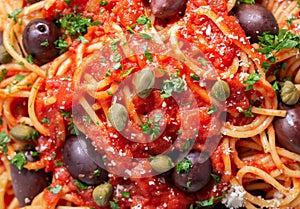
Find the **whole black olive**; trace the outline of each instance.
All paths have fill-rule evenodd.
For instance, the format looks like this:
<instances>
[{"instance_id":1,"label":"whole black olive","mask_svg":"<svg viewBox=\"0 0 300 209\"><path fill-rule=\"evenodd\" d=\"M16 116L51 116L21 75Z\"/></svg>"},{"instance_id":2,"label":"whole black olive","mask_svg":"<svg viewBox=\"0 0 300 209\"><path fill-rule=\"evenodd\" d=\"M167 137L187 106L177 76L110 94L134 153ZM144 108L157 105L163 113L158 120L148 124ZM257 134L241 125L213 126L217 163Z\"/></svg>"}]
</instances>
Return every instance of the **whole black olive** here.
<instances>
[{"instance_id":1,"label":"whole black olive","mask_svg":"<svg viewBox=\"0 0 300 209\"><path fill-rule=\"evenodd\" d=\"M64 146L64 151L63 156L67 169L74 178L83 182L88 185L98 185L108 180L108 172L104 168L104 164L101 155L97 152L92 144L90 139L83 137L85 136L79 135L81 136L73 136L67 139Z\"/></svg>"},{"instance_id":2,"label":"whole black olive","mask_svg":"<svg viewBox=\"0 0 300 209\"><path fill-rule=\"evenodd\" d=\"M43 169L35 171L36 170L29 170L25 168L23 168L19 170L16 165L12 164L10 166L11 172L12 184L15 195L19 203L20 207L30 204L34 197L41 192L48 186L51 181L50 173L46 173ZM33 151L26 151L24 153L26 157L27 161L34 161L37 159L32 156Z\"/></svg>"},{"instance_id":3,"label":"whole black olive","mask_svg":"<svg viewBox=\"0 0 300 209\"><path fill-rule=\"evenodd\" d=\"M297 104L293 106L289 106L282 103L279 103L279 109L286 110L287 112L286 117L275 117L274 122L273 122L276 135L276 138L279 144L283 147L293 152L300 154L300 102L297 103Z\"/></svg>"},{"instance_id":4,"label":"whole black olive","mask_svg":"<svg viewBox=\"0 0 300 209\"><path fill-rule=\"evenodd\" d=\"M162 18L168 18L176 15L180 13L181 12L183 12L186 6L187 0L151 0L150 3L151 12L157 17Z\"/></svg>"},{"instance_id":5,"label":"whole black olive","mask_svg":"<svg viewBox=\"0 0 300 209\"><path fill-rule=\"evenodd\" d=\"M275 18L271 12L266 8L263 6L259 4L243 4L243 3L238 5L235 12L235 16L237 19L239 23L244 30L247 36L250 36L250 42L252 43L256 43L260 40L258 40L258 36L261 36L264 32L268 32L272 34L277 35L279 30L278 24Z\"/></svg>"},{"instance_id":6,"label":"whole black olive","mask_svg":"<svg viewBox=\"0 0 300 209\"><path fill-rule=\"evenodd\" d=\"M180 189L187 192L195 192L203 188L209 181L211 177L212 168L212 164L210 159L208 155L209 154L205 152L199 153L201 152L191 152L180 161L178 163L173 171L173 180L176 186Z\"/></svg>"},{"instance_id":7,"label":"whole black olive","mask_svg":"<svg viewBox=\"0 0 300 209\"><path fill-rule=\"evenodd\" d=\"M34 64L35 63L38 65L42 65L53 60L59 54L59 50L55 46L54 42L58 39L60 35L60 31L56 25L52 22L46 19L35 19L29 22L25 28L22 35L24 48L28 54L32 55Z\"/></svg>"}]
</instances>

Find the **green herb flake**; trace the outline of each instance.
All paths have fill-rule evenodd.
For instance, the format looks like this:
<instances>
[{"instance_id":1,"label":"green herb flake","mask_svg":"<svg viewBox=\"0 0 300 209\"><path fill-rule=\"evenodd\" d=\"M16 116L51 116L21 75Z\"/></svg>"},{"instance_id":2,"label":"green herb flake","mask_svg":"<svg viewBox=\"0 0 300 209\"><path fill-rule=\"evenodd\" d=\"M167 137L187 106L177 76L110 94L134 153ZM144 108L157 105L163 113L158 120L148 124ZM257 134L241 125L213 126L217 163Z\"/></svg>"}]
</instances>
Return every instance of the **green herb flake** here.
<instances>
[{"instance_id":1,"label":"green herb flake","mask_svg":"<svg viewBox=\"0 0 300 209\"><path fill-rule=\"evenodd\" d=\"M216 197L211 197L210 199L202 201L196 201L195 203L200 206L203 207L209 207L214 205L216 203L214 202L222 199L226 196L226 194L224 190L221 192L224 193L220 196Z\"/></svg>"},{"instance_id":2,"label":"green herb flake","mask_svg":"<svg viewBox=\"0 0 300 209\"><path fill-rule=\"evenodd\" d=\"M97 169L93 171L93 174L96 176L100 176L101 175L101 171L98 169Z\"/></svg>"},{"instance_id":3,"label":"green herb flake","mask_svg":"<svg viewBox=\"0 0 300 209\"><path fill-rule=\"evenodd\" d=\"M211 173L210 175L212 176L214 180L214 184L216 185L221 181L221 177L215 174Z\"/></svg>"},{"instance_id":4,"label":"green herb flake","mask_svg":"<svg viewBox=\"0 0 300 209\"><path fill-rule=\"evenodd\" d=\"M144 55L148 61L149 60L150 62L154 62L153 61L152 53L151 53L147 50L145 50Z\"/></svg>"},{"instance_id":5,"label":"green herb flake","mask_svg":"<svg viewBox=\"0 0 300 209\"><path fill-rule=\"evenodd\" d=\"M173 92L180 93L181 93L186 90L185 82L184 80L176 75L173 75L172 78L164 80L163 83L162 89L160 90L164 93L162 95L161 93L161 98L167 98L171 97Z\"/></svg>"},{"instance_id":6,"label":"green herb flake","mask_svg":"<svg viewBox=\"0 0 300 209\"><path fill-rule=\"evenodd\" d=\"M0 134L0 152L1 152L5 153L3 154L6 155L8 150L7 145L7 144L11 142L11 140L5 131L2 131Z\"/></svg>"},{"instance_id":7,"label":"green herb flake","mask_svg":"<svg viewBox=\"0 0 300 209\"><path fill-rule=\"evenodd\" d=\"M16 81L20 81L26 76L19 74L17 75L16 75L15 79Z\"/></svg>"},{"instance_id":8,"label":"green herb flake","mask_svg":"<svg viewBox=\"0 0 300 209\"><path fill-rule=\"evenodd\" d=\"M183 157L185 158L181 161L179 161L176 167L177 174L178 173L182 173L187 172L191 169L193 165L191 159L190 161L187 157Z\"/></svg>"},{"instance_id":9,"label":"green herb flake","mask_svg":"<svg viewBox=\"0 0 300 209\"><path fill-rule=\"evenodd\" d=\"M0 82L4 80L7 75L7 70L8 69L4 68L1 70L0 77Z\"/></svg>"},{"instance_id":10,"label":"green herb flake","mask_svg":"<svg viewBox=\"0 0 300 209\"><path fill-rule=\"evenodd\" d=\"M108 3L108 1L106 0L100 0L100 5L103 6L107 5Z\"/></svg>"},{"instance_id":11,"label":"green herb flake","mask_svg":"<svg viewBox=\"0 0 300 209\"><path fill-rule=\"evenodd\" d=\"M152 36L148 35L150 34L144 33L139 33L138 36L146 40L152 40Z\"/></svg>"},{"instance_id":12,"label":"green herb flake","mask_svg":"<svg viewBox=\"0 0 300 209\"><path fill-rule=\"evenodd\" d=\"M13 158L12 157L11 164L13 164L20 170L22 170L24 165L28 162L27 161L24 153L22 152L17 153Z\"/></svg>"},{"instance_id":13,"label":"green herb flake","mask_svg":"<svg viewBox=\"0 0 300 209\"><path fill-rule=\"evenodd\" d=\"M272 85L272 88L275 90L273 91L279 92L280 88L279 83L279 81L274 81Z\"/></svg>"},{"instance_id":14,"label":"green herb flake","mask_svg":"<svg viewBox=\"0 0 300 209\"><path fill-rule=\"evenodd\" d=\"M117 198L113 198L113 201L108 202L110 203L110 208L113 209L120 209L120 206L118 204L118 199Z\"/></svg>"},{"instance_id":15,"label":"green herb flake","mask_svg":"<svg viewBox=\"0 0 300 209\"><path fill-rule=\"evenodd\" d=\"M50 124L50 120L45 117L39 121L41 121L41 122L46 124Z\"/></svg>"},{"instance_id":16,"label":"green herb flake","mask_svg":"<svg viewBox=\"0 0 300 209\"><path fill-rule=\"evenodd\" d=\"M57 195L55 194L59 194L63 187L61 185L57 184L55 186L48 190L51 192L51 193Z\"/></svg>"},{"instance_id":17,"label":"green herb flake","mask_svg":"<svg viewBox=\"0 0 300 209\"><path fill-rule=\"evenodd\" d=\"M121 76L121 78L124 78L131 74L132 72L135 68L136 67L131 67L131 68L124 72Z\"/></svg>"},{"instance_id":18,"label":"green herb flake","mask_svg":"<svg viewBox=\"0 0 300 209\"><path fill-rule=\"evenodd\" d=\"M23 8L19 8L15 10L11 13L9 15L8 13L8 18L13 19L13 20L16 24L17 20L17 16L23 11Z\"/></svg>"},{"instance_id":19,"label":"green herb flake","mask_svg":"<svg viewBox=\"0 0 300 209\"><path fill-rule=\"evenodd\" d=\"M130 198L130 192L125 191L121 191L121 195L125 198Z\"/></svg>"},{"instance_id":20,"label":"green herb flake","mask_svg":"<svg viewBox=\"0 0 300 209\"><path fill-rule=\"evenodd\" d=\"M212 114L218 111L218 107L213 105L214 106L212 106L208 109L207 114Z\"/></svg>"},{"instance_id":21,"label":"green herb flake","mask_svg":"<svg viewBox=\"0 0 300 209\"><path fill-rule=\"evenodd\" d=\"M33 64L33 59L32 55L28 55L26 58L27 62L30 62L28 63Z\"/></svg>"},{"instance_id":22,"label":"green herb flake","mask_svg":"<svg viewBox=\"0 0 300 209\"><path fill-rule=\"evenodd\" d=\"M254 114L252 112L252 105L250 105L250 107L246 110L242 110L242 114L243 113L245 117L254 117Z\"/></svg>"},{"instance_id":23,"label":"green herb flake","mask_svg":"<svg viewBox=\"0 0 300 209\"><path fill-rule=\"evenodd\" d=\"M147 30L150 26L151 28L151 21L149 17L142 15L135 21L139 24L144 25L144 29Z\"/></svg>"},{"instance_id":24,"label":"green herb flake","mask_svg":"<svg viewBox=\"0 0 300 209\"><path fill-rule=\"evenodd\" d=\"M89 41L87 39L80 35L81 36L77 36L79 37L74 40L81 41L81 43L85 44Z\"/></svg>"},{"instance_id":25,"label":"green herb flake","mask_svg":"<svg viewBox=\"0 0 300 209\"><path fill-rule=\"evenodd\" d=\"M70 9L70 6L71 8L70 4L73 0L64 0L64 1Z\"/></svg>"},{"instance_id":26,"label":"green herb flake","mask_svg":"<svg viewBox=\"0 0 300 209\"><path fill-rule=\"evenodd\" d=\"M238 5L239 4L242 3L251 4L255 4L255 0L237 0Z\"/></svg>"},{"instance_id":27,"label":"green herb flake","mask_svg":"<svg viewBox=\"0 0 300 209\"><path fill-rule=\"evenodd\" d=\"M288 49L295 48L300 49L300 35L296 35L291 32L292 31L288 31L285 29L280 29L278 35L275 35L267 32L263 33L263 35L258 37L259 41L258 43L260 47L256 50L266 55L267 59L274 63L276 60L275 56L274 56L273 52L277 53L281 50L284 49Z\"/></svg>"},{"instance_id":28,"label":"green herb flake","mask_svg":"<svg viewBox=\"0 0 300 209\"><path fill-rule=\"evenodd\" d=\"M49 46L49 44L48 40L45 41L40 44L40 45L45 47Z\"/></svg>"},{"instance_id":29,"label":"green herb flake","mask_svg":"<svg viewBox=\"0 0 300 209\"><path fill-rule=\"evenodd\" d=\"M198 60L205 68L207 66L207 62L204 58L200 57L199 56Z\"/></svg>"},{"instance_id":30,"label":"green herb flake","mask_svg":"<svg viewBox=\"0 0 300 209\"><path fill-rule=\"evenodd\" d=\"M261 74L255 73L253 73L249 75L247 79L243 81L243 83L249 85L246 87L246 91L248 91L252 89L255 83L259 81L261 77Z\"/></svg>"},{"instance_id":31,"label":"green herb flake","mask_svg":"<svg viewBox=\"0 0 300 209\"><path fill-rule=\"evenodd\" d=\"M64 40L64 39L61 35L55 42L54 40L54 44L55 48L62 50L66 50L66 49L68 46L68 44L66 40Z\"/></svg>"},{"instance_id":32,"label":"green herb flake","mask_svg":"<svg viewBox=\"0 0 300 209\"><path fill-rule=\"evenodd\" d=\"M195 74L191 74L190 77L192 79L197 81L200 80L200 76L199 76Z\"/></svg>"},{"instance_id":33,"label":"green herb flake","mask_svg":"<svg viewBox=\"0 0 300 209\"><path fill-rule=\"evenodd\" d=\"M91 187L75 179L72 181L81 189L85 190L91 188Z\"/></svg>"},{"instance_id":34,"label":"green herb flake","mask_svg":"<svg viewBox=\"0 0 300 209\"><path fill-rule=\"evenodd\" d=\"M271 66L271 64L267 62L263 62L262 64L262 68L263 68L265 73L267 73Z\"/></svg>"}]
</instances>

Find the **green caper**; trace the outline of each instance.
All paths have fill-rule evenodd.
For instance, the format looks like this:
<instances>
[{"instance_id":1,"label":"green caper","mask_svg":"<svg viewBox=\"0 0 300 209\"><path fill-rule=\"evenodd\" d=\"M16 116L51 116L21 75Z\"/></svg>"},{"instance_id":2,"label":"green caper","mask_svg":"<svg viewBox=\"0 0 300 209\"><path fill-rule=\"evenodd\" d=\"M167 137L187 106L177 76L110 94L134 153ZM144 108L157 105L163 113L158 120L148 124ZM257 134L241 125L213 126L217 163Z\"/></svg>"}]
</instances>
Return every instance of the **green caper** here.
<instances>
[{"instance_id":1,"label":"green caper","mask_svg":"<svg viewBox=\"0 0 300 209\"><path fill-rule=\"evenodd\" d=\"M20 141L33 140L37 139L38 135L38 132L33 128L29 126L25 125L18 125L14 127L10 130L10 135L16 140Z\"/></svg>"},{"instance_id":2,"label":"green caper","mask_svg":"<svg viewBox=\"0 0 300 209\"><path fill-rule=\"evenodd\" d=\"M225 101L230 95L230 88L227 82L223 80L219 80L215 82L212 88L211 92L213 97L214 97L218 100L221 101Z\"/></svg>"},{"instance_id":3,"label":"green caper","mask_svg":"<svg viewBox=\"0 0 300 209\"><path fill-rule=\"evenodd\" d=\"M171 158L169 156L165 155L158 155L154 157L153 158L150 163L152 169L158 173L163 173L169 170L174 167L174 163L173 163Z\"/></svg>"},{"instance_id":4,"label":"green caper","mask_svg":"<svg viewBox=\"0 0 300 209\"><path fill-rule=\"evenodd\" d=\"M12 59L11 55L7 52L3 44L1 44L0 47L0 63L3 64L9 63Z\"/></svg>"},{"instance_id":5,"label":"green caper","mask_svg":"<svg viewBox=\"0 0 300 209\"><path fill-rule=\"evenodd\" d=\"M155 72L149 67L145 67L144 69L137 73L135 80L134 79L136 91L139 97L144 98L148 97L151 93L155 83Z\"/></svg>"},{"instance_id":6,"label":"green caper","mask_svg":"<svg viewBox=\"0 0 300 209\"><path fill-rule=\"evenodd\" d=\"M126 107L125 108L122 104L116 103L109 108L108 113L108 119L113 127L118 131L122 131L126 126L128 118L128 113Z\"/></svg>"},{"instance_id":7,"label":"green caper","mask_svg":"<svg viewBox=\"0 0 300 209\"><path fill-rule=\"evenodd\" d=\"M284 103L288 105L293 105L297 103L299 99L299 94L297 89L293 83L294 82L289 81L285 81L281 89L280 94L283 103Z\"/></svg>"},{"instance_id":8,"label":"green caper","mask_svg":"<svg viewBox=\"0 0 300 209\"><path fill-rule=\"evenodd\" d=\"M101 184L94 188L92 195L94 200L98 206L105 206L109 199L112 194L113 190L113 186L109 183L103 183L105 184Z\"/></svg>"}]
</instances>

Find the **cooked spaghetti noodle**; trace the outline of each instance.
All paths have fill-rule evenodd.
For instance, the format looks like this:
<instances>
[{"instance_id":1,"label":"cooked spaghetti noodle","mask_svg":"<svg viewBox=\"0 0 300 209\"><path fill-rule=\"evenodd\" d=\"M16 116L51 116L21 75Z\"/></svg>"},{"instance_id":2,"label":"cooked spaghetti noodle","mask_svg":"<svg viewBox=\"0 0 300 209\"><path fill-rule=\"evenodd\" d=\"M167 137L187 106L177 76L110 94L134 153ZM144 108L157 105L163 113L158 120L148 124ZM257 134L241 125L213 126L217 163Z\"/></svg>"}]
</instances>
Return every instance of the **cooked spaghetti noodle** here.
<instances>
[{"instance_id":1,"label":"cooked spaghetti noodle","mask_svg":"<svg viewBox=\"0 0 300 209\"><path fill-rule=\"evenodd\" d=\"M196 208L210 206L234 208L298 208L300 204L300 155L282 147L277 141L273 123L275 117L285 118L288 112L278 108L278 95L272 86L274 82L283 83L287 78L296 84L300 84L300 61L298 48L294 47L273 52L276 62L269 62L266 56L258 51L261 46L250 43L243 30L234 17L232 10L238 2L230 0L207 1L203 0L188 0L184 13L169 19L160 19L153 15L147 2L140 0L114 0L110 1L82 0L44 0L33 4L20 0L0 1L0 29L3 33L3 45L12 58L11 62L0 65L0 113L1 117L0 154L0 208L15 209L21 207L13 188L12 165L16 155L29 147L38 152L38 160L25 162L22 169L34 171L41 170L52 176L49 185L29 200L25 200L24 209L150 208ZM90 24L84 34L73 37L61 24L64 43L68 46L54 60L40 66L33 63L23 46L22 33L29 22L37 18L46 18L57 22L71 14L79 14L96 24ZM89 137L100 155L105 156L108 181L113 187L112 195L104 206L97 205L93 198L93 191L97 185L81 185L70 173L64 161L63 148L68 138L79 132ZM204 188L196 192L186 192L177 188L168 172L154 176L148 159L169 149L180 150L192 140L190 149L201 152L208 151L211 159L213 176ZM284 29L296 35L300 34L299 2L295 0L263 0L258 2L272 12L278 23L280 29ZM136 96L133 85L136 75L148 67L154 70L155 78L154 90L149 97L142 99ZM124 132L117 132L113 123L108 121L111 105L116 102L122 103L128 112L128 124ZM33 141L21 141L14 138L10 131L18 125L26 125L34 128L40 135ZM210 88L216 80L225 80L230 88L230 96L222 103L213 97ZM168 98L168 92L161 90L161 82L172 81L182 81L183 88L172 94L173 99ZM260 76L247 91L247 80L254 74ZM142 129L146 124L153 129L151 135L143 134ZM267 62L271 67L267 73L263 66ZM159 126L159 134L154 131L154 124ZM222 123L221 118L226 111L226 121ZM156 118L159 114L164 114L164 119ZM128 162L127 158L139 160ZM138 21L140 17L144 18L142 22ZM165 98L160 95L165 92Z\"/></svg>"}]
</instances>

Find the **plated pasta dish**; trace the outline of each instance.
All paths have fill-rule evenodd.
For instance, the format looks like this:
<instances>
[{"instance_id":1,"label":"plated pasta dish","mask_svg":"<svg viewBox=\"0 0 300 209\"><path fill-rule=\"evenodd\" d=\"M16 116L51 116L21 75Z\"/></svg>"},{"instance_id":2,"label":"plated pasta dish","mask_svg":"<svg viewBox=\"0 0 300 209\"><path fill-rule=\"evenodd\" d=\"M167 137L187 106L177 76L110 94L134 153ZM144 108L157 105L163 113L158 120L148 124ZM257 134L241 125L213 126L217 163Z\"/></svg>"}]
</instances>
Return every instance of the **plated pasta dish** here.
<instances>
[{"instance_id":1,"label":"plated pasta dish","mask_svg":"<svg viewBox=\"0 0 300 209\"><path fill-rule=\"evenodd\" d=\"M0 202L0 209L151 209L248 208L300 208L300 104L299 100L300 82L300 2L295 0L42 0L0 0Z\"/></svg>"}]
</instances>

